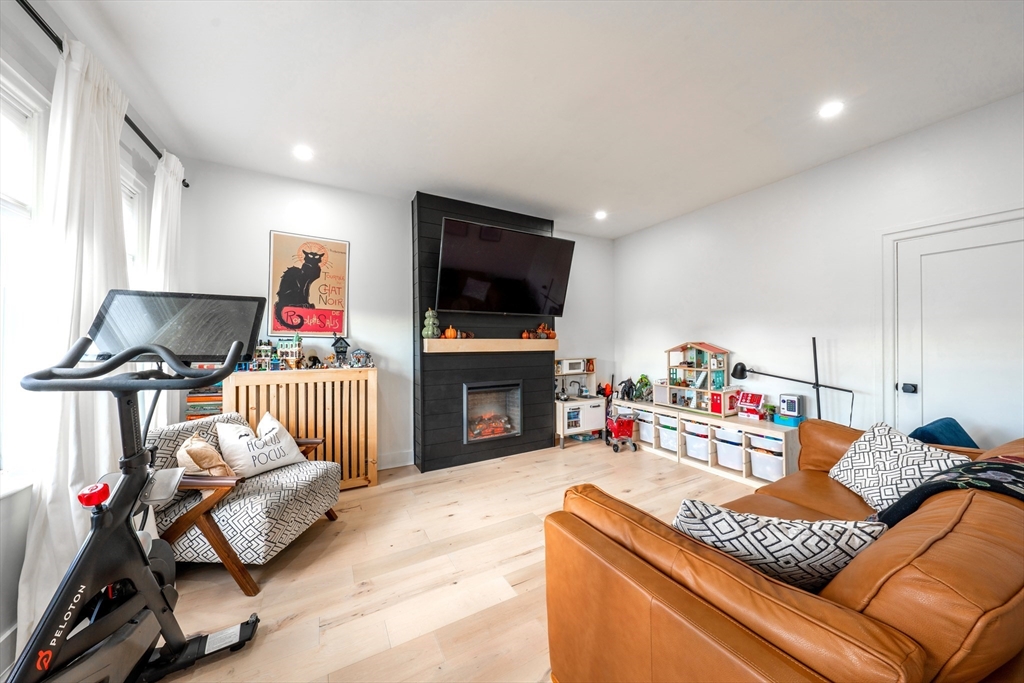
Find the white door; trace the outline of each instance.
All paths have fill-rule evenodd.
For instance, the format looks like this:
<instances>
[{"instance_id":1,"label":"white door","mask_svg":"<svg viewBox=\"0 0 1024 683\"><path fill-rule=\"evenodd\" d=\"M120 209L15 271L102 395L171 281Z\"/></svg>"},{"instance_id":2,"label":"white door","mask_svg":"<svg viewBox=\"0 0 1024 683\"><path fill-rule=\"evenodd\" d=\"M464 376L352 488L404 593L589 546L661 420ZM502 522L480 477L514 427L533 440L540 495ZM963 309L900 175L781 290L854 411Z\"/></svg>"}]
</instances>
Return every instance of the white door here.
<instances>
[{"instance_id":1,"label":"white door","mask_svg":"<svg viewBox=\"0 0 1024 683\"><path fill-rule=\"evenodd\" d=\"M896 428L905 433L941 417L954 417L983 449L1024 436L1024 221L1018 219L903 240L897 243L896 340Z\"/></svg>"}]
</instances>

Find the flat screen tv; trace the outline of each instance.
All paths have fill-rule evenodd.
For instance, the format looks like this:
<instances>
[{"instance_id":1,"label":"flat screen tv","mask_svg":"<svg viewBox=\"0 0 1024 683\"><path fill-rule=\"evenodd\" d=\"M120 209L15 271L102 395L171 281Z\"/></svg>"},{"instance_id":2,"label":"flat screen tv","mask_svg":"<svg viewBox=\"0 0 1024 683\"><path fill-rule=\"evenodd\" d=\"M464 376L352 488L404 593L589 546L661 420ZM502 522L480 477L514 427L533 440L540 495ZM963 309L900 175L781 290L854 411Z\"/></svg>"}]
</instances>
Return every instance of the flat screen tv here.
<instances>
[{"instance_id":1,"label":"flat screen tv","mask_svg":"<svg viewBox=\"0 0 1024 683\"><path fill-rule=\"evenodd\" d=\"M166 347L187 362L223 362L233 341L242 341L245 345L244 353L253 353L266 303L266 298L240 296L125 290L110 290L92 324L89 335L102 358L138 345L154 344ZM159 356L139 357L145 361L158 361Z\"/></svg>"},{"instance_id":2,"label":"flat screen tv","mask_svg":"<svg viewBox=\"0 0 1024 683\"><path fill-rule=\"evenodd\" d=\"M562 316L574 247L573 241L491 226L444 217L442 227L436 307L439 311L523 315Z\"/></svg>"}]
</instances>

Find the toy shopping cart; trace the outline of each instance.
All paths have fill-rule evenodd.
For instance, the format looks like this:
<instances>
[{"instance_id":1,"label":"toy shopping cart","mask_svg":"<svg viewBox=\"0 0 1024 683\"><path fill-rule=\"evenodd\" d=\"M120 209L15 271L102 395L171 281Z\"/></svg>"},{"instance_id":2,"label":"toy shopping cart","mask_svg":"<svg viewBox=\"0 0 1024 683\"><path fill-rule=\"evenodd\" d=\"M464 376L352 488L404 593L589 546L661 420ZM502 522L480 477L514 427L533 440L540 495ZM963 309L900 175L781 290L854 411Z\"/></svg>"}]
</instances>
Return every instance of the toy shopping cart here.
<instances>
[{"instance_id":1,"label":"toy shopping cart","mask_svg":"<svg viewBox=\"0 0 1024 683\"><path fill-rule=\"evenodd\" d=\"M635 414L631 412L627 413L621 413L614 417L607 417L605 441L607 445L611 445L614 452L618 453L622 447L628 446L633 452L637 451L637 445L633 442L632 438L635 422Z\"/></svg>"}]
</instances>

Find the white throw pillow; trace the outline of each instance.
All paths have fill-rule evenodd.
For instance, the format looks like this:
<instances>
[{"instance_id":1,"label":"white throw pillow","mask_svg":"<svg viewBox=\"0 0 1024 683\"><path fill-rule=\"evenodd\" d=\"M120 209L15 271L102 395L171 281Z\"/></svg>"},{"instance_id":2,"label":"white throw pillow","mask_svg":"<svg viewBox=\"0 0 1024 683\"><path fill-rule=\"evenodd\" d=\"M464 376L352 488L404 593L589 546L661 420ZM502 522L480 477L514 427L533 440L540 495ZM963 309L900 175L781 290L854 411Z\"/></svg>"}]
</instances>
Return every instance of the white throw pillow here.
<instances>
[{"instance_id":1,"label":"white throw pillow","mask_svg":"<svg viewBox=\"0 0 1024 683\"><path fill-rule=\"evenodd\" d=\"M673 523L676 529L688 536L718 549L768 575L791 585L813 592L821 589L859 553L880 537L889 528L882 522L831 520L816 521L788 520L736 512L696 500L684 500Z\"/></svg>"},{"instance_id":2,"label":"white throw pillow","mask_svg":"<svg viewBox=\"0 0 1024 683\"><path fill-rule=\"evenodd\" d=\"M251 477L281 467L306 461L293 438L279 422L267 412L258 425L256 434L247 426L223 423L217 423L216 427L221 453L225 461L238 476Z\"/></svg>"},{"instance_id":3,"label":"white throw pillow","mask_svg":"<svg viewBox=\"0 0 1024 683\"><path fill-rule=\"evenodd\" d=\"M874 425L852 444L846 453L829 472L829 476L861 496L876 511L881 512L929 478L953 466L970 462L969 458L944 451L907 436L883 422Z\"/></svg>"}]
</instances>

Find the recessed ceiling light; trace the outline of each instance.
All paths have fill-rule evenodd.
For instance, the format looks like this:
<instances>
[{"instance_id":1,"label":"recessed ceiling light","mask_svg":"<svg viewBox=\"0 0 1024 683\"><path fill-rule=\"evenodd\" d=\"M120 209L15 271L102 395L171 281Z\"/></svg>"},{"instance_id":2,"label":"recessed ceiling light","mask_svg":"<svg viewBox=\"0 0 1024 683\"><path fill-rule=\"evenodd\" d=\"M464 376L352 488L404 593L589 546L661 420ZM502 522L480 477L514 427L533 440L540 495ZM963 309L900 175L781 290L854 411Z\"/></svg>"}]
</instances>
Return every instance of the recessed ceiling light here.
<instances>
[{"instance_id":1,"label":"recessed ceiling light","mask_svg":"<svg viewBox=\"0 0 1024 683\"><path fill-rule=\"evenodd\" d=\"M839 114L844 109L844 103L840 101L831 101L824 104L819 110L819 116L823 118L831 118Z\"/></svg>"},{"instance_id":2,"label":"recessed ceiling light","mask_svg":"<svg viewBox=\"0 0 1024 683\"><path fill-rule=\"evenodd\" d=\"M594 215L596 219L601 220L605 219L607 216L607 212L602 210L598 210Z\"/></svg>"},{"instance_id":3,"label":"recessed ceiling light","mask_svg":"<svg viewBox=\"0 0 1024 683\"><path fill-rule=\"evenodd\" d=\"M312 150L308 145L298 144L293 149L293 155L298 159L304 161L308 161L312 159L314 155Z\"/></svg>"}]
</instances>

